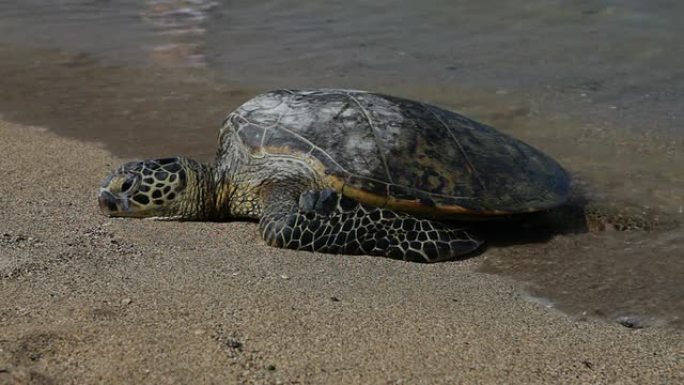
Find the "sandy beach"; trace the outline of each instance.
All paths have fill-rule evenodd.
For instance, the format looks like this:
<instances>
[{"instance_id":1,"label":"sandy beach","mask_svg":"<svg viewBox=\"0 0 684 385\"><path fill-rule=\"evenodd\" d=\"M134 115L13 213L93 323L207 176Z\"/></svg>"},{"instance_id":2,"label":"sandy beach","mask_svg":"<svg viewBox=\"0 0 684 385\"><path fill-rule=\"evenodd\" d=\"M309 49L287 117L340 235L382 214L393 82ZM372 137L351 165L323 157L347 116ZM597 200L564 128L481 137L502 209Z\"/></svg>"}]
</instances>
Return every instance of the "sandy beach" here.
<instances>
[{"instance_id":1,"label":"sandy beach","mask_svg":"<svg viewBox=\"0 0 684 385\"><path fill-rule=\"evenodd\" d=\"M0 1L0 301L0 384L537 384L684 384L684 226L684 139L680 115L684 98L682 4L670 1L574 2L414 2L174 1L97 2L77 0ZM327 255L266 247L258 235L256 223L162 222L106 218L98 210L95 193L106 172L127 160L180 154L203 161L214 158L217 129L225 114L258 93L278 88L359 88L428 102L465 114L535 146L560 162L602 207L676 226L653 226L644 231L574 232L549 226L544 232L511 226L487 239L488 246L471 259L428 265L364 256Z\"/></svg>"},{"instance_id":2,"label":"sandy beach","mask_svg":"<svg viewBox=\"0 0 684 385\"><path fill-rule=\"evenodd\" d=\"M0 146L3 181L0 191L0 384L361 384L550 383L645 383L672 384L684 382L684 335L681 330L666 327L632 328L589 318L572 317L525 298L514 281L478 271L488 253L465 261L426 265L362 256L336 256L269 248L260 241L254 223L188 223L109 219L99 214L94 196L104 172L122 162L97 144L61 138L43 129L1 122Z\"/></svg>"}]
</instances>

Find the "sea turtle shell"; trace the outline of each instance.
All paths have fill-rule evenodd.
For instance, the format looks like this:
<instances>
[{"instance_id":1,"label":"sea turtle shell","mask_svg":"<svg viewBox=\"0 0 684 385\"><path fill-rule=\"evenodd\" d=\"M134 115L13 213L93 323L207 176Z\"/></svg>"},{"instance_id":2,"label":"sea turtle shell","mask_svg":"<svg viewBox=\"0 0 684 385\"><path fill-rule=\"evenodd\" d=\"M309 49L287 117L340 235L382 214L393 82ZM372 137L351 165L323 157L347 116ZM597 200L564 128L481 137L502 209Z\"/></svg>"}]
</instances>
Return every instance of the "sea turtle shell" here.
<instances>
[{"instance_id":1,"label":"sea turtle shell","mask_svg":"<svg viewBox=\"0 0 684 385\"><path fill-rule=\"evenodd\" d=\"M569 176L558 163L538 150L491 127L450 111L425 103L369 92L346 90L277 90L260 95L243 104L229 117L241 140L251 153L260 156L287 154L312 160L317 171L328 184L345 195L367 204L427 216L488 216L539 211L562 204L569 195Z\"/></svg>"}]
</instances>

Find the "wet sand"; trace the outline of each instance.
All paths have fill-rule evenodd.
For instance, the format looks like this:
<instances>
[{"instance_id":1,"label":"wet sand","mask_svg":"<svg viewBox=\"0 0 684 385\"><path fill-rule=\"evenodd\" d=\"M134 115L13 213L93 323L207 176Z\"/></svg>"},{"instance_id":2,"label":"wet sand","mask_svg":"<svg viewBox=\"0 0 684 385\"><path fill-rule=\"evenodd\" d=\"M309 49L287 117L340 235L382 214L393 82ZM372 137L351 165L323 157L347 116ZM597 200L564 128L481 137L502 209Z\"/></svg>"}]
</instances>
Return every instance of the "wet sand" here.
<instances>
[{"instance_id":1,"label":"wet sand","mask_svg":"<svg viewBox=\"0 0 684 385\"><path fill-rule=\"evenodd\" d=\"M680 383L684 381L684 335L681 330L656 327L641 329L585 318L570 317L521 295L520 286L505 278L478 271L486 257L428 266L363 256L335 256L269 248L261 243L254 223L188 223L109 219L98 214L94 191L104 171L123 161L104 150L101 145L61 138L43 129L2 122L0 128L3 178L0 195L0 384L252 383L313 384L366 383L370 384L537 383Z\"/></svg>"}]
</instances>

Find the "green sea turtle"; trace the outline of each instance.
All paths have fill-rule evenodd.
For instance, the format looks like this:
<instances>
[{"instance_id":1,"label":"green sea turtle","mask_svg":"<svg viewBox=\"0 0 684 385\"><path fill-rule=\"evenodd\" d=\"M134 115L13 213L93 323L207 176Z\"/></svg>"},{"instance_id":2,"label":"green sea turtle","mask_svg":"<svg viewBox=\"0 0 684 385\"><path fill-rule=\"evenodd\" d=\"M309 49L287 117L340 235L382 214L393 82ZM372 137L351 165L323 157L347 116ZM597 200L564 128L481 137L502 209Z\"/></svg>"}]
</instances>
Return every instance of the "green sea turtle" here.
<instances>
[{"instance_id":1,"label":"green sea turtle","mask_svg":"<svg viewBox=\"0 0 684 385\"><path fill-rule=\"evenodd\" d=\"M495 129L458 114L429 104L369 92L345 90L278 90L255 96L227 116L221 129L216 164L209 166L184 157L170 157L128 163L111 173L103 183L99 195L99 206L105 215L186 220L225 220L243 218L257 219L263 237L270 246L333 253L380 255L410 261L433 262L469 255L484 243L464 225L470 221L543 211L564 204L570 195L570 177L558 163L534 148Z\"/></svg>"}]
</instances>

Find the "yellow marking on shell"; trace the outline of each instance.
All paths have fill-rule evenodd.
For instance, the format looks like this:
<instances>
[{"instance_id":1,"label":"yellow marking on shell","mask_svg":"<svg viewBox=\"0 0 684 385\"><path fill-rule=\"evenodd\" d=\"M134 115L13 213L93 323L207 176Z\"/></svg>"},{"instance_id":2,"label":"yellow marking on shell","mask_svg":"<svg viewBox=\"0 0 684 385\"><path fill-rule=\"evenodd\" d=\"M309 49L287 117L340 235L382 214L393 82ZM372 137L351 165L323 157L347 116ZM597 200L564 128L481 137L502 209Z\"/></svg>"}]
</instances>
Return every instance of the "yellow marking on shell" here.
<instances>
[{"instance_id":1,"label":"yellow marking on shell","mask_svg":"<svg viewBox=\"0 0 684 385\"><path fill-rule=\"evenodd\" d=\"M418 200L412 200L398 199L390 197L387 206L393 210L414 214L423 215L433 217L440 217L445 218L449 217L468 216L480 217L501 216L511 215L513 213L497 210L487 211L485 212L472 210L458 205L443 205L437 204L433 206L423 203Z\"/></svg>"},{"instance_id":2,"label":"yellow marking on shell","mask_svg":"<svg viewBox=\"0 0 684 385\"><path fill-rule=\"evenodd\" d=\"M461 206L453 205L441 205L439 204L432 206L416 200L399 199L385 196L354 187L347 184L342 180L334 176L327 176L325 179L327 186L341 193L345 196L371 206L391 209L392 210L422 216L438 218L471 217L489 217L510 215L513 213L497 210L483 212L472 210Z\"/></svg>"},{"instance_id":3,"label":"yellow marking on shell","mask_svg":"<svg viewBox=\"0 0 684 385\"><path fill-rule=\"evenodd\" d=\"M345 196L371 206L379 207L383 207L387 204L388 200L387 196L382 196L378 194L374 194L348 185L343 181L336 177L332 176L326 176L326 181L329 186L336 191L341 193Z\"/></svg>"}]
</instances>

